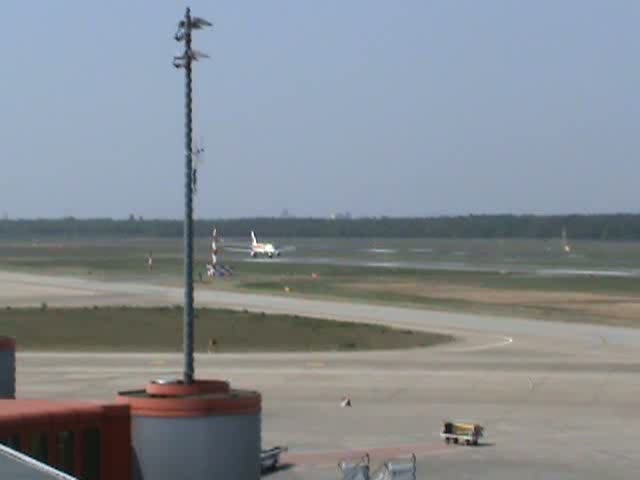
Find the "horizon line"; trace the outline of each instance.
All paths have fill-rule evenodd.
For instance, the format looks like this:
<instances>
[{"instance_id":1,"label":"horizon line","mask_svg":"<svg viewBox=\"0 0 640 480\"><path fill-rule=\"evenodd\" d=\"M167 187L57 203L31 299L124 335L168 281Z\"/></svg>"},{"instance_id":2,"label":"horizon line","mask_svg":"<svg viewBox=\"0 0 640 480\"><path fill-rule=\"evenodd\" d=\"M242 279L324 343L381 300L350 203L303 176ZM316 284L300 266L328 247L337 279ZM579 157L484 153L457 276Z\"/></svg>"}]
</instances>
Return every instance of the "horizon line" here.
<instances>
[{"instance_id":1,"label":"horizon line","mask_svg":"<svg viewBox=\"0 0 640 480\"><path fill-rule=\"evenodd\" d=\"M205 217L194 219L194 222L229 221L260 220L279 220L283 221L292 220L329 220L333 221L346 220L352 221L357 220L431 220L476 217L532 217L549 218L568 217L639 216L640 212L628 212L600 213L551 213L547 214L535 213L476 213L432 215L418 216L380 215L344 216L344 214L336 214L336 216L297 216L293 215L285 216L250 216L212 217ZM21 217L11 218L7 216L0 218L0 222L60 221L133 221L137 222L148 221L183 222L183 218L169 217L146 217L142 216L110 217L106 216L86 217L67 216L45 217Z\"/></svg>"}]
</instances>

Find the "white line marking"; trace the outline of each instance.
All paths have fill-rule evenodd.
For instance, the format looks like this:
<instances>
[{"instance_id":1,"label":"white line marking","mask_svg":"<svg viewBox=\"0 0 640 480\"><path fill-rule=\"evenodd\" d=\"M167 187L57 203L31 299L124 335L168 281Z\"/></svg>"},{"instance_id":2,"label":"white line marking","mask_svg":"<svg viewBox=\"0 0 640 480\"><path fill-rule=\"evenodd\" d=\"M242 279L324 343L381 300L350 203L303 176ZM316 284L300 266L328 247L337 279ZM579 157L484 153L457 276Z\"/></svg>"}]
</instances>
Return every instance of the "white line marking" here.
<instances>
[{"instance_id":1,"label":"white line marking","mask_svg":"<svg viewBox=\"0 0 640 480\"><path fill-rule=\"evenodd\" d=\"M465 352L483 350L501 347L514 343L514 338L510 337L503 336L501 341L499 342L489 344L479 345L468 347L464 347L457 349L450 350L448 351L461 352Z\"/></svg>"}]
</instances>

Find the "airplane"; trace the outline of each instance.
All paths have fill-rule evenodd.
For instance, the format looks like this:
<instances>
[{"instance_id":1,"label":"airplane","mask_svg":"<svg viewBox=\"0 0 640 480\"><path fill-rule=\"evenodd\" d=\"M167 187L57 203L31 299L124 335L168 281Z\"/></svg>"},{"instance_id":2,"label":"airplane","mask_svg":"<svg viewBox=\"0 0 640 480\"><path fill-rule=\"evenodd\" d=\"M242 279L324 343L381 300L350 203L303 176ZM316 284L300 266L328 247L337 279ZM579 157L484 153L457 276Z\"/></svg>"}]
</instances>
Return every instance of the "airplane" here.
<instances>
[{"instance_id":1,"label":"airplane","mask_svg":"<svg viewBox=\"0 0 640 480\"><path fill-rule=\"evenodd\" d=\"M277 248L273 243L262 243L258 241L254 231L251 231L251 237L252 241L249 248L235 244L236 245L229 245L225 246L225 250L229 251L244 252L248 252L253 259L261 255L270 258L279 257L283 251L287 251L294 250L294 247L287 247Z\"/></svg>"},{"instance_id":2,"label":"airplane","mask_svg":"<svg viewBox=\"0 0 640 480\"><path fill-rule=\"evenodd\" d=\"M259 255L265 255L271 258L280 256L280 251L274 247L273 243L259 243L254 232L255 231L251 231L252 242L250 255L255 258Z\"/></svg>"}]
</instances>

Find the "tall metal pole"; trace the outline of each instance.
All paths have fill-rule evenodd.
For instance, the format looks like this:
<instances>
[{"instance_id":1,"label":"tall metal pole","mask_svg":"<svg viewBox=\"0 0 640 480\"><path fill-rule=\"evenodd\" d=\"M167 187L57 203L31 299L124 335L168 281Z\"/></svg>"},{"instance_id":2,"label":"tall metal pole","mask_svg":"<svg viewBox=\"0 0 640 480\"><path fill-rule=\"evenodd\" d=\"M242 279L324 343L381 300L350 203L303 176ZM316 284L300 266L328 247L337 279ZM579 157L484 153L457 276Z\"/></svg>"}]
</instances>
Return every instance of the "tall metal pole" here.
<instances>
[{"instance_id":1,"label":"tall metal pole","mask_svg":"<svg viewBox=\"0 0 640 480\"><path fill-rule=\"evenodd\" d=\"M194 310L193 277L193 170L192 91L192 62L206 55L193 51L192 46L192 31L211 25L208 21L197 17L191 17L190 9L186 8L184 20L180 22L175 37L176 41L184 41L185 47L184 52L181 56L175 57L173 63L176 68L184 68L185 72L185 206L184 229L184 260L185 288L183 322L183 345L184 357L183 380L185 384L193 383L195 374L194 367Z\"/></svg>"},{"instance_id":2,"label":"tall metal pole","mask_svg":"<svg viewBox=\"0 0 640 480\"><path fill-rule=\"evenodd\" d=\"M183 344L184 358L183 381L187 384L192 384L194 377L194 306L193 283L193 217L192 174L192 56L191 45L192 41L190 8L186 8L184 23L185 43L185 162L185 202L184 239L185 305L183 315Z\"/></svg>"}]
</instances>

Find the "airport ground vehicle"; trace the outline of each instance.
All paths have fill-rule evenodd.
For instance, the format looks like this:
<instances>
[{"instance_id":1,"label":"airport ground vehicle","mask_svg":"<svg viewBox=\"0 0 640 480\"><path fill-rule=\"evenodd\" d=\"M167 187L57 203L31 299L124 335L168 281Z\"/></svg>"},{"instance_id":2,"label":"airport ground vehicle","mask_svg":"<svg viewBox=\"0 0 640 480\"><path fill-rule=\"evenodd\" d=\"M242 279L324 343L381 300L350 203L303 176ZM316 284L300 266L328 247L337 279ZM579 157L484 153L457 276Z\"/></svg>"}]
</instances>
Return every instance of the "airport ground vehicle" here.
<instances>
[{"instance_id":1,"label":"airport ground vehicle","mask_svg":"<svg viewBox=\"0 0 640 480\"><path fill-rule=\"evenodd\" d=\"M261 472L263 473L275 471L278 467L280 459L281 454L287 451L289 449L286 447L279 446L268 449L261 451L261 455L260 459L261 463Z\"/></svg>"},{"instance_id":2,"label":"airport ground vehicle","mask_svg":"<svg viewBox=\"0 0 640 480\"><path fill-rule=\"evenodd\" d=\"M456 444L461 443L468 445L478 445L479 439L484 436L484 428L479 424L445 421L440 435L447 444L452 443Z\"/></svg>"}]
</instances>

